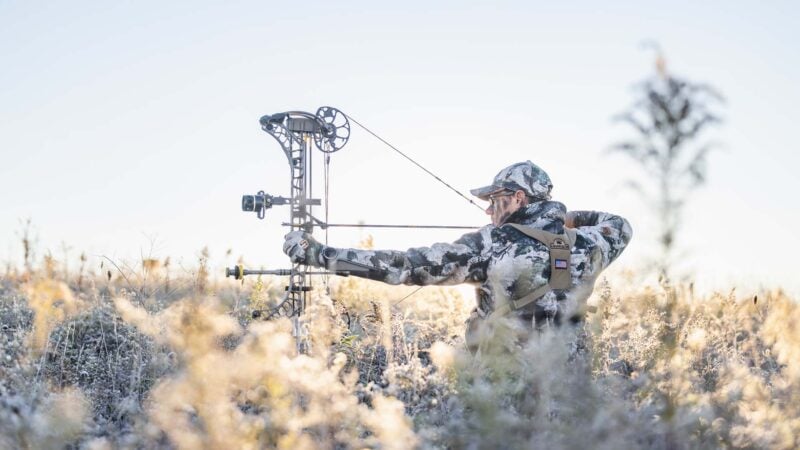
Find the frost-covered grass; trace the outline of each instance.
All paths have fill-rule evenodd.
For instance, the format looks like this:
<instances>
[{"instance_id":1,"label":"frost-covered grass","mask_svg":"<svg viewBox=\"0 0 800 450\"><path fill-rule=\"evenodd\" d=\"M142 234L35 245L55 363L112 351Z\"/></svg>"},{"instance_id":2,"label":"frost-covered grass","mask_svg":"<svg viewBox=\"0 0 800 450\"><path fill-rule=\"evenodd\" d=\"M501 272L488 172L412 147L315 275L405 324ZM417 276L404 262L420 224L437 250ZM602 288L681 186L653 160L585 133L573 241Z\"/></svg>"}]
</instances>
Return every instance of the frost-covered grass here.
<instances>
[{"instance_id":1,"label":"frost-covered grass","mask_svg":"<svg viewBox=\"0 0 800 450\"><path fill-rule=\"evenodd\" d=\"M85 273L67 279L52 265L30 273L7 272L0 286L0 448L483 448L798 448L800 439L800 307L780 291L742 298L733 292L699 298L680 287L665 286L646 288L600 283L584 324L526 334L509 322L491 322L477 359L464 350L463 330L470 303L457 290L430 287L395 305L410 289L350 278L332 280L329 295L322 287L315 292L306 319L313 343L311 355L296 356L288 320L263 321L250 319L250 309L272 303L283 288L280 279L249 280L244 286L231 281L210 279L203 265L193 274L168 277L163 265L151 261L139 270L111 276Z\"/></svg>"}]
</instances>

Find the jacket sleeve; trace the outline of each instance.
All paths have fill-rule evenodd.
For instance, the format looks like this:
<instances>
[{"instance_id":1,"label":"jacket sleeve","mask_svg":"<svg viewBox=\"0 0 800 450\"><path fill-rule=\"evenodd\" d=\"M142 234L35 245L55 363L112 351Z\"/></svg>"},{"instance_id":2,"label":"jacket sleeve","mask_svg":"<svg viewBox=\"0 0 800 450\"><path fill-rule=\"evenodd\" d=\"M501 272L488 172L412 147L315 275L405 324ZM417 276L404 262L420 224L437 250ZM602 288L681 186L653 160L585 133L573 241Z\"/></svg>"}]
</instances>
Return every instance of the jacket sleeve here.
<instances>
[{"instance_id":1,"label":"jacket sleeve","mask_svg":"<svg viewBox=\"0 0 800 450\"><path fill-rule=\"evenodd\" d=\"M601 251L603 259L602 267L606 267L620 255L632 238L632 229L628 221L620 216L598 211L569 211L568 216L568 223L590 237Z\"/></svg>"},{"instance_id":2,"label":"jacket sleeve","mask_svg":"<svg viewBox=\"0 0 800 450\"><path fill-rule=\"evenodd\" d=\"M476 232L466 234L452 243L437 243L427 247L412 248L405 251L379 250L342 249L327 247L323 250L322 260L328 269L350 271L351 275L367 278L391 284L423 285L449 285L467 282L483 282L486 278L486 264L488 260L484 255L490 248L491 239L489 225Z\"/></svg>"}]
</instances>

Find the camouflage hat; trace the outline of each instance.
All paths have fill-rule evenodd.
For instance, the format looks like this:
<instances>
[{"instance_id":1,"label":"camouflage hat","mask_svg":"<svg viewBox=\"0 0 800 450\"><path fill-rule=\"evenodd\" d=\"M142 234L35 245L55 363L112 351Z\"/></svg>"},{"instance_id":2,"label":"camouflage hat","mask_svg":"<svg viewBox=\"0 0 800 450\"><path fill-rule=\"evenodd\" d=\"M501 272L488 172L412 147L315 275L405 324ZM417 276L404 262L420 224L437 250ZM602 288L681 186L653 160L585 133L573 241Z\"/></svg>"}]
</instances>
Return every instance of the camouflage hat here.
<instances>
[{"instance_id":1,"label":"camouflage hat","mask_svg":"<svg viewBox=\"0 0 800 450\"><path fill-rule=\"evenodd\" d=\"M509 190L513 191L522 190L530 197L536 200L549 200L553 185L547 173L530 161L527 161L514 164L503 169L496 175L491 185L471 190L470 192L475 196L483 200L487 200L491 195L504 190Z\"/></svg>"}]
</instances>

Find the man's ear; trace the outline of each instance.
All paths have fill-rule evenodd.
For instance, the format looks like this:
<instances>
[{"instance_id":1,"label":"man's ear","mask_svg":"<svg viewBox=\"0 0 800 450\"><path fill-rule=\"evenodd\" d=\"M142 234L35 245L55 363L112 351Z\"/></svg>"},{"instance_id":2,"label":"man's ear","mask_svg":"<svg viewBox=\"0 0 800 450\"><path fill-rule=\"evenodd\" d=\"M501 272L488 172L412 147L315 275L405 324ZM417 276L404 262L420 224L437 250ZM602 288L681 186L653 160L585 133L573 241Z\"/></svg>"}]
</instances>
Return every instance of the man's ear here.
<instances>
[{"instance_id":1,"label":"man's ear","mask_svg":"<svg viewBox=\"0 0 800 450\"><path fill-rule=\"evenodd\" d=\"M526 193L522 190L518 190L514 193L514 197L523 204L526 203L527 197Z\"/></svg>"}]
</instances>

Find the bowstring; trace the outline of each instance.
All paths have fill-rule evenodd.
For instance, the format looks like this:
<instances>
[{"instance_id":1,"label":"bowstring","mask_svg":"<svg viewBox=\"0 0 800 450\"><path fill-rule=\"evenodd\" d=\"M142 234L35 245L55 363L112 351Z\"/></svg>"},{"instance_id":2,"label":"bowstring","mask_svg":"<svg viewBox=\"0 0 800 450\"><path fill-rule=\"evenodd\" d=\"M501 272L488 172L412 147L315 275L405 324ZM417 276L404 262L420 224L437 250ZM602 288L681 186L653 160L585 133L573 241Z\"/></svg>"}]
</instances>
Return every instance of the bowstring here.
<instances>
[{"instance_id":1,"label":"bowstring","mask_svg":"<svg viewBox=\"0 0 800 450\"><path fill-rule=\"evenodd\" d=\"M349 115L343 113L347 118L364 130L383 143L408 160L431 176L451 190L471 204L478 208L483 212L485 208L479 205L446 182L426 168L404 153L384 139Z\"/></svg>"},{"instance_id":2,"label":"bowstring","mask_svg":"<svg viewBox=\"0 0 800 450\"><path fill-rule=\"evenodd\" d=\"M349 115L343 113L347 119L351 121L368 133L393 150L425 172L454 192L469 203L473 205L483 212L485 208L479 205L446 182L434 173L427 169L393 145ZM325 175L324 179L325 203L325 223L328 224L329 200L330 162L330 155L328 154L325 159ZM392 307L395 307L422 289L425 286L421 286L399 300L392 302ZM326 226L325 233L325 245L328 246L328 230ZM330 296L330 289L327 285L327 280L328 276L326 275L326 284L328 291Z\"/></svg>"},{"instance_id":3,"label":"bowstring","mask_svg":"<svg viewBox=\"0 0 800 450\"><path fill-rule=\"evenodd\" d=\"M324 188L325 220L325 224L329 223L329 204L330 162L331 158L329 153L326 153L324 161ZM330 275L324 275L324 283L326 288L326 292L329 297L331 294L329 281ZM326 225L325 230L324 238L325 246L328 246L329 229Z\"/></svg>"}]
</instances>

